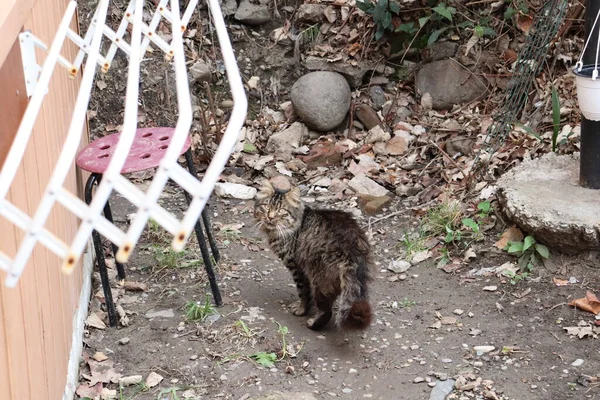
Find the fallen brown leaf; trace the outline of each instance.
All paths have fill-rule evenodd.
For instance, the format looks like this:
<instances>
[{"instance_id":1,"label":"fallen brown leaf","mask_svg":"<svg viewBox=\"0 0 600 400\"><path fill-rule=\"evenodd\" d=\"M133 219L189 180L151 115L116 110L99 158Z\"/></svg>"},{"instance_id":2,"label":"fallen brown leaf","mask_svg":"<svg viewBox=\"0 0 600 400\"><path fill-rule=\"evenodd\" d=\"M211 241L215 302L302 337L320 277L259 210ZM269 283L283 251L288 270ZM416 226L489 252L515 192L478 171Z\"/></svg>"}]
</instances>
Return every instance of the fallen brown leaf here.
<instances>
[{"instance_id":1,"label":"fallen brown leaf","mask_svg":"<svg viewBox=\"0 0 600 400\"><path fill-rule=\"evenodd\" d=\"M102 352L96 352L92 357L95 361L100 362L107 360L109 358Z\"/></svg>"},{"instance_id":2,"label":"fallen brown leaf","mask_svg":"<svg viewBox=\"0 0 600 400\"><path fill-rule=\"evenodd\" d=\"M519 15L517 18L517 27L526 34L529 32L533 24L533 19L531 16L527 15Z\"/></svg>"},{"instance_id":3,"label":"fallen brown leaf","mask_svg":"<svg viewBox=\"0 0 600 400\"><path fill-rule=\"evenodd\" d=\"M555 277L553 277L553 281L556 286L565 286L569 284L569 281L567 280L559 279Z\"/></svg>"},{"instance_id":4,"label":"fallen brown leaf","mask_svg":"<svg viewBox=\"0 0 600 400\"><path fill-rule=\"evenodd\" d=\"M103 390L103 386L101 382L98 382L96 385L90 386L84 383L79 385L76 390L76 394L81 398L88 398L92 399L99 398Z\"/></svg>"},{"instance_id":5,"label":"fallen brown leaf","mask_svg":"<svg viewBox=\"0 0 600 400\"><path fill-rule=\"evenodd\" d=\"M106 329L106 325L104 322L102 317L97 314L99 313L91 313L87 318L85 322L87 326L88 326L103 330Z\"/></svg>"},{"instance_id":6,"label":"fallen brown leaf","mask_svg":"<svg viewBox=\"0 0 600 400\"><path fill-rule=\"evenodd\" d=\"M600 313L600 301L595 294L587 290L586 297L574 300L569 303L569 305L591 313L596 314Z\"/></svg>"},{"instance_id":7,"label":"fallen brown leaf","mask_svg":"<svg viewBox=\"0 0 600 400\"><path fill-rule=\"evenodd\" d=\"M496 247L500 249L504 249L509 242L519 242L523 240L524 236L520 229L514 226L504 232L499 240L495 244Z\"/></svg>"},{"instance_id":8,"label":"fallen brown leaf","mask_svg":"<svg viewBox=\"0 0 600 400\"><path fill-rule=\"evenodd\" d=\"M154 372L151 372L146 379L146 384L151 388L157 386L164 378L160 375Z\"/></svg>"}]
</instances>

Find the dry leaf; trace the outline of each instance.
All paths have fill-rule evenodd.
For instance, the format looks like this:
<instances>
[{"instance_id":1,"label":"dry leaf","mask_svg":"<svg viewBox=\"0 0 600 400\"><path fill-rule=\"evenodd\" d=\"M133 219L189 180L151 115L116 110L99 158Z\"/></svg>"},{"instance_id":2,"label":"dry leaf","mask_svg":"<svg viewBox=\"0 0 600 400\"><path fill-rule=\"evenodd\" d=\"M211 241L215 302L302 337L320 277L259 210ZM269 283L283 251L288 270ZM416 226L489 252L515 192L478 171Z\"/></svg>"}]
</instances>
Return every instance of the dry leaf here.
<instances>
[{"instance_id":1,"label":"dry leaf","mask_svg":"<svg viewBox=\"0 0 600 400\"><path fill-rule=\"evenodd\" d=\"M143 379L142 375L132 375L134 376L123 377L119 380L119 384L122 386L128 386L135 385L142 382L142 378Z\"/></svg>"},{"instance_id":2,"label":"dry leaf","mask_svg":"<svg viewBox=\"0 0 600 400\"><path fill-rule=\"evenodd\" d=\"M117 393L116 389L113 389L103 388L101 393L100 396L102 400L107 400L114 399L117 397Z\"/></svg>"},{"instance_id":3,"label":"dry leaf","mask_svg":"<svg viewBox=\"0 0 600 400\"><path fill-rule=\"evenodd\" d=\"M473 248L472 247L468 249L467 249L464 255L464 261L468 261L467 262L472 259L475 259L477 256Z\"/></svg>"},{"instance_id":4,"label":"dry leaf","mask_svg":"<svg viewBox=\"0 0 600 400\"><path fill-rule=\"evenodd\" d=\"M151 372L148 376L146 380L146 384L151 388L157 386L164 378L160 375L154 372Z\"/></svg>"},{"instance_id":5,"label":"dry leaf","mask_svg":"<svg viewBox=\"0 0 600 400\"><path fill-rule=\"evenodd\" d=\"M586 297L574 300L569 303L570 306L576 307L582 310L596 314L600 313L600 301L593 292L587 290Z\"/></svg>"},{"instance_id":6,"label":"dry leaf","mask_svg":"<svg viewBox=\"0 0 600 400\"><path fill-rule=\"evenodd\" d=\"M100 362L107 360L109 358L102 352L96 352L92 357L95 361Z\"/></svg>"},{"instance_id":7,"label":"dry leaf","mask_svg":"<svg viewBox=\"0 0 600 400\"><path fill-rule=\"evenodd\" d=\"M520 229L514 226L504 232L499 240L495 244L496 247L500 249L504 249L509 242L519 242L523 240L524 236Z\"/></svg>"},{"instance_id":8,"label":"dry leaf","mask_svg":"<svg viewBox=\"0 0 600 400\"><path fill-rule=\"evenodd\" d=\"M103 389L103 384L100 382L95 385L91 386L85 383L79 385L76 390L76 394L81 398L87 398L94 399L98 398L101 394Z\"/></svg>"},{"instance_id":9,"label":"dry leaf","mask_svg":"<svg viewBox=\"0 0 600 400\"><path fill-rule=\"evenodd\" d=\"M85 322L87 326L92 327L103 330L107 327L103 320L103 318L96 313L91 313L87 318Z\"/></svg>"},{"instance_id":10,"label":"dry leaf","mask_svg":"<svg viewBox=\"0 0 600 400\"><path fill-rule=\"evenodd\" d=\"M533 19L531 16L527 15L519 15L517 18L517 27L526 34L529 32L533 24Z\"/></svg>"},{"instance_id":11,"label":"dry leaf","mask_svg":"<svg viewBox=\"0 0 600 400\"><path fill-rule=\"evenodd\" d=\"M148 290L148 286L144 283L140 282L136 282L126 281L122 283L122 287L126 290L131 291L144 291L144 292Z\"/></svg>"},{"instance_id":12,"label":"dry leaf","mask_svg":"<svg viewBox=\"0 0 600 400\"><path fill-rule=\"evenodd\" d=\"M565 286L569 284L569 281L567 280L559 279L555 277L553 277L553 281L556 286Z\"/></svg>"},{"instance_id":13,"label":"dry leaf","mask_svg":"<svg viewBox=\"0 0 600 400\"><path fill-rule=\"evenodd\" d=\"M442 317L440 320L441 324L444 325L453 325L457 323L457 318L453 317Z\"/></svg>"},{"instance_id":14,"label":"dry leaf","mask_svg":"<svg viewBox=\"0 0 600 400\"><path fill-rule=\"evenodd\" d=\"M113 367L113 361L109 360L102 362L97 362L89 358L88 354L84 354L84 359L88 364L90 371L90 375L82 374L85 379L89 380L89 386L93 386L99 383L118 383L121 376Z\"/></svg>"},{"instance_id":15,"label":"dry leaf","mask_svg":"<svg viewBox=\"0 0 600 400\"><path fill-rule=\"evenodd\" d=\"M562 329L566 330L569 335L576 336L581 339L587 336L590 336L596 339L600 333L600 327L596 327L587 325L581 325L583 326L571 327L565 327Z\"/></svg>"}]
</instances>

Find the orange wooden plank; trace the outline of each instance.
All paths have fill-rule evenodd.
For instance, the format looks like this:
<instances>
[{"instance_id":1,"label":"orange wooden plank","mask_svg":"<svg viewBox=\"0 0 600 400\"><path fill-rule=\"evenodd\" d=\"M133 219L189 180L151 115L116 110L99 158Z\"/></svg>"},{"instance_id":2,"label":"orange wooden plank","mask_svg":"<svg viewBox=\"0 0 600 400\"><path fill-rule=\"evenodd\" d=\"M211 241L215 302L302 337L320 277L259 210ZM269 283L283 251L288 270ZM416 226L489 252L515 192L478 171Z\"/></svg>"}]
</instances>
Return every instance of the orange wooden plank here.
<instances>
[{"instance_id":1,"label":"orange wooden plank","mask_svg":"<svg viewBox=\"0 0 600 400\"><path fill-rule=\"evenodd\" d=\"M2 33L0 36L0 66L10 53L13 44L25 21L28 17L31 9L37 0L2 0L0 8L0 32Z\"/></svg>"}]
</instances>

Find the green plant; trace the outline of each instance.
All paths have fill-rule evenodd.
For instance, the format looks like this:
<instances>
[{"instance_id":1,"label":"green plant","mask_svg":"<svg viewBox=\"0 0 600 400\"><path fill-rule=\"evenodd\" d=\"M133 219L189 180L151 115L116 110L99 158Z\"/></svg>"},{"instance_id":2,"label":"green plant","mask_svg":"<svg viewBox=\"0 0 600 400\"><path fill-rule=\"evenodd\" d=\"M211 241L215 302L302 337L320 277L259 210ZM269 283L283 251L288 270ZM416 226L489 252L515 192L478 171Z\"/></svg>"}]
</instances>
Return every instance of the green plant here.
<instances>
[{"instance_id":1,"label":"green plant","mask_svg":"<svg viewBox=\"0 0 600 400\"><path fill-rule=\"evenodd\" d=\"M187 320L192 321L198 321L202 322L209 316L217 313L211 302L210 297L207 293L206 298L204 303L197 301L190 301L186 303L185 310L185 315Z\"/></svg>"},{"instance_id":2,"label":"green plant","mask_svg":"<svg viewBox=\"0 0 600 400\"><path fill-rule=\"evenodd\" d=\"M164 268L189 268L198 266L203 264L202 260L191 258L192 253L188 250L184 250L180 252L176 252L171 248L154 244L149 247L155 259L160 266Z\"/></svg>"},{"instance_id":3,"label":"green plant","mask_svg":"<svg viewBox=\"0 0 600 400\"><path fill-rule=\"evenodd\" d=\"M451 200L442 203L439 205L430 209L427 214L424 221L423 228L424 232L430 235L435 236L445 235L450 231L455 231L459 226L460 219L463 215L463 211L460 202Z\"/></svg>"},{"instance_id":4,"label":"green plant","mask_svg":"<svg viewBox=\"0 0 600 400\"><path fill-rule=\"evenodd\" d=\"M182 389L178 387L169 387L171 388L167 388L163 389L158 393L157 400L180 400L180 398L177 393L177 392Z\"/></svg>"},{"instance_id":5,"label":"green plant","mask_svg":"<svg viewBox=\"0 0 600 400\"><path fill-rule=\"evenodd\" d=\"M518 273L514 271L510 270L506 270L502 272L502 276L503 275L509 278L510 280L511 285L515 285L521 281L524 280L529 277L529 272L520 272Z\"/></svg>"},{"instance_id":6,"label":"green plant","mask_svg":"<svg viewBox=\"0 0 600 400\"><path fill-rule=\"evenodd\" d=\"M288 327L280 324L279 322L275 321L278 327L278 332L281 336L281 350L279 351L280 355L279 357L275 352L271 352L260 351L248 356L259 364L266 367L273 367L275 363L284 359L289 355L287 348L288 347L287 340L287 335L289 331ZM251 330L242 322L240 320L242 328L247 334L251 334Z\"/></svg>"},{"instance_id":7,"label":"green plant","mask_svg":"<svg viewBox=\"0 0 600 400\"><path fill-rule=\"evenodd\" d=\"M393 15L399 13L399 8L397 4L388 0L379 0L375 3L370 0L365 0L363 1L357 1L356 6L364 12L372 16L376 27L375 38L377 40L381 39L386 31L393 31L394 29L392 22Z\"/></svg>"},{"instance_id":8,"label":"green plant","mask_svg":"<svg viewBox=\"0 0 600 400\"><path fill-rule=\"evenodd\" d=\"M405 248L406 256L407 261L410 261L415 254L421 251L426 250L425 242L427 238L423 230L420 228L418 233L412 235L408 232L405 231L399 243Z\"/></svg>"},{"instance_id":9,"label":"green plant","mask_svg":"<svg viewBox=\"0 0 600 400\"><path fill-rule=\"evenodd\" d=\"M560 102L558 94L556 88L552 85L552 118L553 124L552 147L552 151L556 153L557 147L557 139L560 132Z\"/></svg>"},{"instance_id":10,"label":"green plant","mask_svg":"<svg viewBox=\"0 0 600 400\"><path fill-rule=\"evenodd\" d=\"M268 352L260 351L262 352L257 352L249 356L252 359L258 363L258 364L269 368L273 367L278 360L276 354L272 352L266 353Z\"/></svg>"},{"instance_id":11,"label":"green plant","mask_svg":"<svg viewBox=\"0 0 600 400\"><path fill-rule=\"evenodd\" d=\"M479 216L482 220L490 216L488 215L493 211L490 200L486 200L479 203L478 202L477 208L480 212Z\"/></svg>"},{"instance_id":12,"label":"green plant","mask_svg":"<svg viewBox=\"0 0 600 400\"><path fill-rule=\"evenodd\" d=\"M131 393L127 396L124 395L123 391L123 387L120 383L119 388L119 400L129 400L133 399L143 392L147 392L150 389L146 382L141 381L143 382L138 383L133 389L133 392Z\"/></svg>"},{"instance_id":13,"label":"green plant","mask_svg":"<svg viewBox=\"0 0 600 400\"><path fill-rule=\"evenodd\" d=\"M404 308L409 310L417 304L415 303L417 302L408 300L409 299L405 297L403 300L398 303L398 305L400 308Z\"/></svg>"},{"instance_id":14,"label":"green plant","mask_svg":"<svg viewBox=\"0 0 600 400\"><path fill-rule=\"evenodd\" d=\"M518 265L521 272L530 273L537 264L543 259L548 259L550 255L548 248L544 245L537 243L534 237L528 234L522 241L516 242L509 242L504 249L510 254L512 254L518 257Z\"/></svg>"}]
</instances>

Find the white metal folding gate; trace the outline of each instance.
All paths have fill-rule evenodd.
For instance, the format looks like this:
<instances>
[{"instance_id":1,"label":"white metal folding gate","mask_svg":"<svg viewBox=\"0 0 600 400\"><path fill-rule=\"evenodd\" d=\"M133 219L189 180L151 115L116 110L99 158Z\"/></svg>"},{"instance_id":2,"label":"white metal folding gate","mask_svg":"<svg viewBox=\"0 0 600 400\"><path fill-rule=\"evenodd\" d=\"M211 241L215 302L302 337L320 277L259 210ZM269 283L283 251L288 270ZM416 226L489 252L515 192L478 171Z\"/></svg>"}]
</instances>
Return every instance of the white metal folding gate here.
<instances>
[{"instance_id":1,"label":"white metal folding gate","mask_svg":"<svg viewBox=\"0 0 600 400\"><path fill-rule=\"evenodd\" d=\"M202 180L198 180L176 162L189 132L193 118L183 43L183 34L199 0L190 0L184 14L180 15L179 0L160 0L148 25L142 19L144 0L131 0L116 32L105 24L110 0L100 0L87 32L82 37L68 27L77 7L75 0L69 4L52 43L49 47L29 32L21 33L20 38L27 91L30 100L12 145L0 173L0 214L25 232L14 259L0 251L0 268L7 271L6 286L15 286L33 251L38 242L63 259L63 271L67 273L73 270L87 243L92 231L96 230L119 247L116 259L124 263L129 257L149 219L153 219L173 236L172 246L176 251L183 248L233 150L246 117L247 103L243 85L218 0L207 0L220 46L234 103L231 117L221 142ZM118 144L91 203L88 205L64 187L64 182L73 163L80 143L91 93L98 65L106 73L118 49L127 55L129 62L124 119ZM130 150L137 127L140 63L150 43L162 50L168 60L173 59L176 79L178 117L173 137L147 191L143 192L120 173ZM78 73L85 57L86 62L68 133L59 158L37 209L31 217L8 200L7 196L22 159L56 65L61 64L72 76ZM136 215L125 233L102 216L103 207L114 189L138 208ZM82 220L72 243L65 243L45 228L46 222L57 202ZM191 195L192 201L181 220L156 202L169 179L173 180ZM69 61L60 55L60 51L67 38L80 48L75 60ZM161 20L171 25L172 42L168 43L155 32ZM49 52L42 66L36 63L35 47ZM101 55L101 44L105 37L112 42L107 54ZM131 43L125 43L124 35L131 25Z\"/></svg>"}]
</instances>

